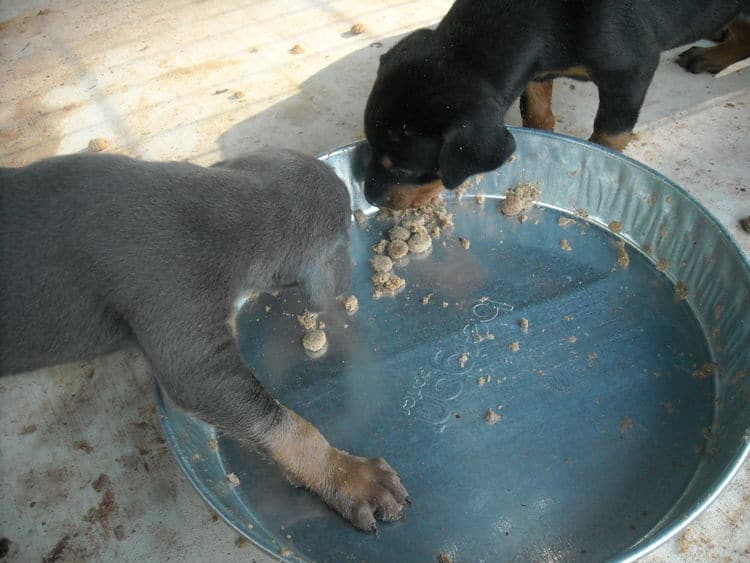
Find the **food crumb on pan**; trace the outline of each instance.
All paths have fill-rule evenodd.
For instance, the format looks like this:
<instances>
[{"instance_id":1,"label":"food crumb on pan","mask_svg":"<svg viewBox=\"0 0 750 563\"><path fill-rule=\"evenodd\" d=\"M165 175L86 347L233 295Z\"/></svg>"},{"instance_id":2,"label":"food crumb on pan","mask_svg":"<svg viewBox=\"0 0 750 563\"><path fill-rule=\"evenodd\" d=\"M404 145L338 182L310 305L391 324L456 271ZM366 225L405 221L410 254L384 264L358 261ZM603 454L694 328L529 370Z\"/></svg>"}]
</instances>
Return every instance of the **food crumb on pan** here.
<instances>
[{"instance_id":1,"label":"food crumb on pan","mask_svg":"<svg viewBox=\"0 0 750 563\"><path fill-rule=\"evenodd\" d=\"M410 235L410 230L401 225L397 225L390 229L389 233L389 237L391 241L400 240L405 241L409 239Z\"/></svg>"},{"instance_id":2,"label":"food crumb on pan","mask_svg":"<svg viewBox=\"0 0 750 563\"><path fill-rule=\"evenodd\" d=\"M578 222L574 219L569 217L564 216L560 216L558 219L558 226L565 228L571 225L576 225L577 223Z\"/></svg>"},{"instance_id":3,"label":"food crumb on pan","mask_svg":"<svg viewBox=\"0 0 750 563\"><path fill-rule=\"evenodd\" d=\"M359 307L358 299L354 294L349 296L343 296L340 298L340 302L348 314L353 315L358 311Z\"/></svg>"},{"instance_id":4,"label":"food crumb on pan","mask_svg":"<svg viewBox=\"0 0 750 563\"><path fill-rule=\"evenodd\" d=\"M570 321L574 320L574 318L573 316L568 314L563 317L565 321Z\"/></svg>"},{"instance_id":5,"label":"food crumb on pan","mask_svg":"<svg viewBox=\"0 0 750 563\"><path fill-rule=\"evenodd\" d=\"M468 250L469 249L471 245L471 241L469 239L462 237L458 237L458 239L460 243L463 248Z\"/></svg>"},{"instance_id":6,"label":"food crumb on pan","mask_svg":"<svg viewBox=\"0 0 750 563\"><path fill-rule=\"evenodd\" d=\"M364 227L364 226L368 225L369 222L368 217L361 209L356 209L353 214L355 219L359 225Z\"/></svg>"},{"instance_id":7,"label":"food crumb on pan","mask_svg":"<svg viewBox=\"0 0 750 563\"><path fill-rule=\"evenodd\" d=\"M576 343L577 341L577 337L574 335L572 335L568 337L567 340L569 343Z\"/></svg>"},{"instance_id":8,"label":"food crumb on pan","mask_svg":"<svg viewBox=\"0 0 750 563\"><path fill-rule=\"evenodd\" d=\"M622 222L614 220L616 221L611 221L608 226L610 230L611 231L616 234L618 234L622 232L623 227Z\"/></svg>"},{"instance_id":9,"label":"food crumb on pan","mask_svg":"<svg viewBox=\"0 0 750 563\"><path fill-rule=\"evenodd\" d=\"M667 402L662 404L667 414L672 414L674 411L674 407L672 403L671 402Z\"/></svg>"},{"instance_id":10,"label":"food crumb on pan","mask_svg":"<svg viewBox=\"0 0 750 563\"><path fill-rule=\"evenodd\" d=\"M387 253L390 258L394 260L400 259L408 254L409 248L406 242L402 240L397 240L387 243Z\"/></svg>"},{"instance_id":11,"label":"food crumb on pan","mask_svg":"<svg viewBox=\"0 0 750 563\"><path fill-rule=\"evenodd\" d=\"M581 208L577 208L574 212L578 216L584 219L586 219L590 216L587 210Z\"/></svg>"},{"instance_id":12,"label":"food crumb on pan","mask_svg":"<svg viewBox=\"0 0 750 563\"><path fill-rule=\"evenodd\" d=\"M449 303L444 301L443 300L442 305L443 308L447 308L449 305Z\"/></svg>"},{"instance_id":13,"label":"food crumb on pan","mask_svg":"<svg viewBox=\"0 0 750 563\"><path fill-rule=\"evenodd\" d=\"M424 296L423 296L421 301L423 306L429 304L431 298L434 294L434 292L432 292L428 294Z\"/></svg>"},{"instance_id":14,"label":"food crumb on pan","mask_svg":"<svg viewBox=\"0 0 750 563\"><path fill-rule=\"evenodd\" d=\"M235 473L231 472L226 475L227 479L231 485L231 486L235 487L239 485L240 484L240 480L236 475Z\"/></svg>"},{"instance_id":15,"label":"food crumb on pan","mask_svg":"<svg viewBox=\"0 0 750 563\"><path fill-rule=\"evenodd\" d=\"M372 252L376 254L384 254L388 247L389 241L385 239L381 239L380 241L371 247Z\"/></svg>"},{"instance_id":16,"label":"food crumb on pan","mask_svg":"<svg viewBox=\"0 0 750 563\"><path fill-rule=\"evenodd\" d=\"M413 233L407 242L409 251L416 254L425 252L431 248L432 244L432 239L427 233L419 232L420 231Z\"/></svg>"},{"instance_id":17,"label":"food crumb on pan","mask_svg":"<svg viewBox=\"0 0 750 563\"><path fill-rule=\"evenodd\" d=\"M324 349L327 343L327 338L325 333L323 330L315 329L307 332L303 338L303 345L306 350L312 352L318 352Z\"/></svg>"},{"instance_id":18,"label":"food crumb on pan","mask_svg":"<svg viewBox=\"0 0 750 563\"><path fill-rule=\"evenodd\" d=\"M682 281L678 281L675 286L674 291L677 299L681 301L686 299L689 291L687 285Z\"/></svg>"},{"instance_id":19,"label":"food crumb on pan","mask_svg":"<svg viewBox=\"0 0 750 563\"><path fill-rule=\"evenodd\" d=\"M571 251L572 249L567 239L561 239L560 242L560 248L565 251Z\"/></svg>"},{"instance_id":20,"label":"food crumb on pan","mask_svg":"<svg viewBox=\"0 0 750 563\"><path fill-rule=\"evenodd\" d=\"M209 449L214 450L214 451L218 450L218 441L215 439L209 439L207 444L208 444Z\"/></svg>"},{"instance_id":21,"label":"food crumb on pan","mask_svg":"<svg viewBox=\"0 0 750 563\"><path fill-rule=\"evenodd\" d=\"M453 556L446 552L442 552L437 555L437 559L438 563L453 563L454 561Z\"/></svg>"},{"instance_id":22,"label":"food crumb on pan","mask_svg":"<svg viewBox=\"0 0 750 563\"><path fill-rule=\"evenodd\" d=\"M668 260L664 259L659 259L656 265L656 269L661 272L662 272L666 271L669 267L670 263Z\"/></svg>"},{"instance_id":23,"label":"food crumb on pan","mask_svg":"<svg viewBox=\"0 0 750 563\"><path fill-rule=\"evenodd\" d=\"M521 318L519 321L519 325L523 332L527 332L529 328L529 322L527 318Z\"/></svg>"},{"instance_id":24,"label":"food crumb on pan","mask_svg":"<svg viewBox=\"0 0 750 563\"><path fill-rule=\"evenodd\" d=\"M385 255L377 254L371 259L371 263L373 268L376 272L381 273L390 272L393 268L393 263L391 258Z\"/></svg>"},{"instance_id":25,"label":"food crumb on pan","mask_svg":"<svg viewBox=\"0 0 750 563\"><path fill-rule=\"evenodd\" d=\"M625 244L623 240L618 243L618 256L617 263L624 268L628 268L630 262L630 258L625 249Z\"/></svg>"},{"instance_id":26,"label":"food crumb on pan","mask_svg":"<svg viewBox=\"0 0 750 563\"><path fill-rule=\"evenodd\" d=\"M508 349L512 351L512 352L516 352L520 350L520 342L518 341L513 341L515 342L511 342L508 346Z\"/></svg>"},{"instance_id":27,"label":"food crumb on pan","mask_svg":"<svg viewBox=\"0 0 750 563\"><path fill-rule=\"evenodd\" d=\"M510 216L515 216L528 210L532 207L533 203L541 197L541 191L537 185L530 183L525 183L508 189L504 200L499 206L499 210L503 215Z\"/></svg>"},{"instance_id":28,"label":"food crumb on pan","mask_svg":"<svg viewBox=\"0 0 750 563\"><path fill-rule=\"evenodd\" d=\"M620 421L620 425L619 426L621 434L625 434L634 427L634 421L628 416L623 416Z\"/></svg>"},{"instance_id":29,"label":"food crumb on pan","mask_svg":"<svg viewBox=\"0 0 750 563\"><path fill-rule=\"evenodd\" d=\"M463 352L459 358L458 361L460 367L463 368L465 367L467 362L468 362L469 357L469 353L465 352Z\"/></svg>"},{"instance_id":30,"label":"food crumb on pan","mask_svg":"<svg viewBox=\"0 0 750 563\"><path fill-rule=\"evenodd\" d=\"M493 425L501 421L503 417L490 407L486 412L485 417L485 421L492 425Z\"/></svg>"},{"instance_id":31,"label":"food crumb on pan","mask_svg":"<svg viewBox=\"0 0 750 563\"><path fill-rule=\"evenodd\" d=\"M485 203L485 195L481 194L476 194L475 196L475 200L477 204L482 205Z\"/></svg>"},{"instance_id":32,"label":"food crumb on pan","mask_svg":"<svg viewBox=\"0 0 750 563\"><path fill-rule=\"evenodd\" d=\"M479 386L483 386L486 384L491 382L491 375L487 375L489 376L480 376L477 380L477 382Z\"/></svg>"},{"instance_id":33,"label":"food crumb on pan","mask_svg":"<svg viewBox=\"0 0 750 563\"><path fill-rule=\"evenodd\" d=\"M307 331L316 329L318 326L318 313L309 312L306 308L302 315L298 315L297 318L298 322L302 329Z\"/></svg>"},{"instance_id":34,"label":"food crumb on pan","mask_svg":"<svg viewBox=\"0 0 750 563\"><path fill-rule=\"evenodd\" d=\"M287 557L291 555L292 555L292 551L287 548L283 547L279 549L279 555L282 557Z\"/></svg>"},{"instance_id":35,"label":"food crumb on pan","mask_svg":"<svg viewBox=\"0 0 750 563\"><path fill-rule=\"evenodd\" d=\"M88 148L89 152L100 152L104 151L110 147L111 143L107 138L97 137L90 140L88 144Z\"/></svg>"},{"instance_id":36,"label":"food crumb on pan","mask_svg":"<svg viewBox=\"0 0 750 563\"><path fill-rule=\"evenodd\" d=\"M705 363L699 368L694 370L692 374L695 378L699 379L703 379L709 376L714 374L716 372L717 364L709 361Z\"/></svg>"}]
</instances>

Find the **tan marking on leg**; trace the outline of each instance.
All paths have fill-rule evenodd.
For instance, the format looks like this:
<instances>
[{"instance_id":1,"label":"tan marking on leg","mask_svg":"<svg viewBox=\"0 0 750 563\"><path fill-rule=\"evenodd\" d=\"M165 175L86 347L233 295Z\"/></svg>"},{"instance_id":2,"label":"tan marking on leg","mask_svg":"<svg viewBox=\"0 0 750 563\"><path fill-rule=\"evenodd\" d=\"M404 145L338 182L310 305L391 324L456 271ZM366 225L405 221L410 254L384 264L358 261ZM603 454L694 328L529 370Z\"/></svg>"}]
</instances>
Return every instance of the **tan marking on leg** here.
<instances>
[{"instance_id":1,"label":"tan marking on leg","mask_svg":"<svg viewBox=\"0 0 750 563\"><path fill-rule=\"evenodd\" d=\"M524 127L554 131L555 118L551 108L553 85L553 80L547 80L543 82L530 82L521 97L520 104L521 113Z\"/></svg>"},{"instance_id":2,"label":"tan marking on leg","mask_svg":"<svg viewBox=\"0 0 750 563\"><path fill-rule=\"evenodd\" d=\"M694 47L683 53L678 58L678 63L691 72L698 73L702 72L717 73L728 66L746 58L750 57L750 22L737 18L728 25L727 39L720 44L712 47Z\"/></svg>"},{"instance_id":3,"label":"tan marking on leg","mask_svg":"<svg viewBox=\"0 0 750 563\"><path fill-rule=\"evenodd\" d=\"M269 432L264 442L272 457L284 470L292 483L303 485L319 495L326 503L357 527L369 531L374 531L376 518L387 521L401 518L407 493L394 470L381 458L366 458L354 456L334 448L313 425L292 411L283 407L284 419Z\"/></svg>"},{"instance_id":4,"label":"tan marking on leg","mask_svg":"<svg viewBox=\"0 0 750 563\"><path fill-rule=\"evenodd\" d=\"M635 136L632 132L628 132L617 134L608 134L595 131L590 138L589 141L596 143L614 150L621 151L626 147L629 142L635 138Z\"/></svg>"},{"instance_id":5,"label":"tan marking on leg","mask_svg":"<svg viewBox=\"0 0 750 563\"><path fill-rule=\"evenodd\" d=\"M585 66L581 65L577 65L560 71L560 74L566 77L574 78L584 80L590 80L590 75L588 70Z\"/></svg>"},{"instance_id":6,"label":"tan marking on leg","mask_svg":"<svg viewBox=\"0 0 750 563\"><path fill-rule=\"evenodd\" d=\"M380 164L387 170L392 168L393 164L391 159L386 155L387 156L383 156L380 160Z\"/></svg>"},{"instance_id":7,"label":"tan marking on leg","mask_svg":"<svg viewBox=\"0 0 750 563\"><path fill-rule=\"evenodd\" d=\"M402 184L391 186L388 190L385 206L392 209L403 209L409 207L422 207L426 205L444 189L441 179L438 179L428 183L417 185L406 185Z\"/></svg>"}]
</instances>

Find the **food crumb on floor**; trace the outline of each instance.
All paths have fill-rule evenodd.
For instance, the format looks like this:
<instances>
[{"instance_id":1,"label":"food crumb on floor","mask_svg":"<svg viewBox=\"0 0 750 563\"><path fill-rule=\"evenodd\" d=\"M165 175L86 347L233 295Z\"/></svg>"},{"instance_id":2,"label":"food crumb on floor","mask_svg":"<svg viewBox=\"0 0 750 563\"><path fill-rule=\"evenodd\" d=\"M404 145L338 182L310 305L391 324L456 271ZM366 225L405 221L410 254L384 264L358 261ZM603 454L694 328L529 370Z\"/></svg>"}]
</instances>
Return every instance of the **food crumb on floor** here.
<instances>
[{"instance_id":1,"label":"food crumb on floor","mask_svg":"<svg viewBox=\"0 0 750 563\"><path fill-rule=\"evenodd\" d=\"M631 418L627 416L623 416L620 421L619 429L621 434L624 434L631 430L634 426L634 422Z\"/></svg>"},{"instance_id":2,"label":"food crumb on floor","mask_svg":"<svg viewBox=\"0 0 750 563\"><path fill-rule=\"evenodd\" d=\"M235 546L239 548L243 548L247 546L250 542L244 537L242 536L238 536L235 540Z\"/></svg>"},{"instance_id":3,"label":"food crumb on floor","mask_svg":"<svg viewBox=\"0 0 750 563\"><path fill-rule=\"evenodd\" d=\"M305 50L303 46L299 44L296 44L288 51L292 54L300 54L304 52Z\"/></svg>"},{"instance_id":4,"label":"food crumb on floor","mask_svg":"<svg viewBox=\"0 0 750 563\"><path fill-rule=\"evenodd\" d=\"M486 413L484 418L487 423L493 425L501 421L503 417L490 407Z\"/></svg>"},{"instance_id":5,"label":"food crumb on floor","mask_svg":"<svg viewBox=\"0 0 750 563\"><path fill-rule=\"evenodd\" d=\"M358 22L358 23L353 24L350 29L350 32L355 35L363 34L366 30L364 24Z\"/></svg>"}]
</instances>

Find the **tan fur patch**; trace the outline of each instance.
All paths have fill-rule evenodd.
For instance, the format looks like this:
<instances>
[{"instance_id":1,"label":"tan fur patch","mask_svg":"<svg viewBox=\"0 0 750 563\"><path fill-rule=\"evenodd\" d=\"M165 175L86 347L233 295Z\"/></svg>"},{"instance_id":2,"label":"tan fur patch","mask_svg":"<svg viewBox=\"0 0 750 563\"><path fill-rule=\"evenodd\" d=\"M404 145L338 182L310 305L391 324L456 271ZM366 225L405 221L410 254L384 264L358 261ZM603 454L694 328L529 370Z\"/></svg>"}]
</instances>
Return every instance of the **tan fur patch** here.
<instances>
[{"instance_id":1,"label":"tan fur patch","mask_svg":"<svg viewBox=\"0 0 750 563\"><path fill-rule=\"evenodd\" d=\"M405 185L401 184L390 187L386 199L386 207L393 209L403 209L409 207L422 207L428 204L432 199L438 195L443 188L442 181L439 179L429 183L418 185Z\"/></svg>"},{"instance_id":2,"label":"tan fur patch","mask_svg":"<svg viewBox=\"0 0 750 563\"><path fill-rule=\"evenodd\" d=\"M589 140L593 142L617 151L622 151L634 137L634 135L631 131L613 135L595 131Z\"/></svg>"},{"instance_id":3,"label":"tan fur patch","mask_svg":"<svg viewBox=\"0 0 750 563\"><path fill-rule=\"evenodd\" d=\"M530 82L522 95L520 102L520 108L524 127L554 131L555 119L551 107L553 84L553 80L547 80L543 82Z\"/></svg>"},{"instance_id":4,"label":"tan fur patch","mask_svg":"<svg viewBox=\"0 0 750 563\"><path fill-rule=\"evenodd\" d=\"M392 160L386 155L387 156L383 156L380 160L380 164L387 170L392 168L393 166Z\"/></svg>"}]
</instances>

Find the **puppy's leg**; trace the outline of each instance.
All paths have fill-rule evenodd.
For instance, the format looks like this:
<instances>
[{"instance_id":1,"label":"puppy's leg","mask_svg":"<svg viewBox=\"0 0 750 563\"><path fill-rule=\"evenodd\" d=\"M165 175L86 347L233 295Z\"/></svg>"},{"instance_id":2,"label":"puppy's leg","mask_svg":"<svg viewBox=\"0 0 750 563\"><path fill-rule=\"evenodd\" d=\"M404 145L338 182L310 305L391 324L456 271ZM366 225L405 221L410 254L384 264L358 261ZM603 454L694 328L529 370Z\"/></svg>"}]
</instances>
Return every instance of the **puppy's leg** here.
<instances>
[{"instance_id":1,"label":"puppy's leg","mask_svg":"<svg viewBox=\"0 0 750 563\"><path fill-rule=\"evenodd\" d=\"M524 127L554 131L555 119L551 108L553 88L553 79L541 82L537 82L533 81L528 84L520 99L520 109Z\"/></svg>"},{"instance_id":2,"label":"puppy's leg","mask_svg":"<svg viewBox=\"0 0 750 563\"><path fill-rule=\"evenodd\" d=\"M656 66L656 59L647 67L642 67L629 72L606 73L598 74L594 77L599 93L599 105L594 124L594 131L589 140L618 151L622 151L633 137L632 131L637 121L646 92L651 82Z\"/></svg>"},{"instance_id":3,"label":"puppy's leg","mask_svg":"<svg viewBox=\"0 0 750 563\"><path fill-rule=\"evenodd\" d=\"M381 458L364 458L350 455L331 446L317 429L297 414L276 402L242 362L236 345L224 320L208 312L219 308L198 306L199 301L174 303L174 312L149 313L133 321L135 332L153 366L160 385L176 404L212 424L243 443L259 448L277 462L293 482L301 484L317 494L329 505L358 528L374 532L376 519L395 520L401 517L407 493L395 471Z\"/></svg>"},{"instance_id":4,"label":"puppy's leg","mask_svg":"<svg viewBox=\"0 0 750 563\"><path fill-rule=\"evenodd\" d=\"M750 56L750 19L738 17L729 24L726 39L718 45L710 47L692 47L679 55L676 62L691 73L701 73L706 72L715 74L732 64Z\"/></svg>"}]
</instances>

